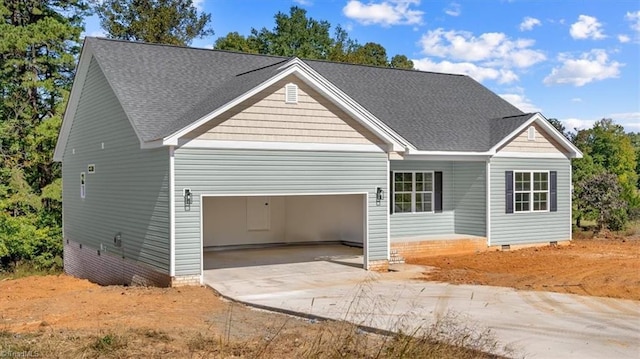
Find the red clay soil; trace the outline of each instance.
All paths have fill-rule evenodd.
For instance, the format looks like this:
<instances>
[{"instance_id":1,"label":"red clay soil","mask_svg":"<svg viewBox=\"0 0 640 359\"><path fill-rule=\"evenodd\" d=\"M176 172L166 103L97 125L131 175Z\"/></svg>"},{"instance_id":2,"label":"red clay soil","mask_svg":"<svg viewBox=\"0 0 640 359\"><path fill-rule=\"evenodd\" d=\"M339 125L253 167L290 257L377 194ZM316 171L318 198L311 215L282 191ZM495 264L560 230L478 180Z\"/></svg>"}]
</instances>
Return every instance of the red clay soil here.
<instances>
[{"instance_id":1,"label":"red clay soil","mask_svg":"<svg viewBox=\"0 0 640 359\"><path fill-rule=\"evenodd\" d=\"M494 251L475 254L436 256L410 260L414 264L419 264L435 267L432 271L425 272L424 278L428 280L462 284L474 284L511 287L524 290L534 290L640 300L640 239L581 239L574 240L568 245L554 247L548 246L508 251Z\"/></svg>"}]
</instances>

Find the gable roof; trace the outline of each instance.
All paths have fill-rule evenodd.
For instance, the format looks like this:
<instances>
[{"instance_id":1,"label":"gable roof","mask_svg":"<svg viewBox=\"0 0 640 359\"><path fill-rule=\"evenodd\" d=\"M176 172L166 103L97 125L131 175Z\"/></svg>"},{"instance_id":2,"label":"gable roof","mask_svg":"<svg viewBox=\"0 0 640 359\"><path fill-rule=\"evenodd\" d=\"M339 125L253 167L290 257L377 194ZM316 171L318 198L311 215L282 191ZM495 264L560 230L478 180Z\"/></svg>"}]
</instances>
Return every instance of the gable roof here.
<instances>
[{"instance_id":1,"label":"gable roof","mask_svg":"<svg viewBox=\"0 0 640 359\"><path fill-rule=\"evenodd\" d=\"M386 68L311 60L292 60L284 57L249 54L86 37L81 64L87 48L102 70L142 143L147 143L168 138L245 95L258 86L278 76L287 70L287 64L299 64L318 75L342 96L362 107L365 116L379 122L395 138L400 137L407 146L419 151L449 151L486 152L531 119L532 114L524 113L468 76ZM64 140L64 124L59 140Z\"/></svg>"}]
</instances>

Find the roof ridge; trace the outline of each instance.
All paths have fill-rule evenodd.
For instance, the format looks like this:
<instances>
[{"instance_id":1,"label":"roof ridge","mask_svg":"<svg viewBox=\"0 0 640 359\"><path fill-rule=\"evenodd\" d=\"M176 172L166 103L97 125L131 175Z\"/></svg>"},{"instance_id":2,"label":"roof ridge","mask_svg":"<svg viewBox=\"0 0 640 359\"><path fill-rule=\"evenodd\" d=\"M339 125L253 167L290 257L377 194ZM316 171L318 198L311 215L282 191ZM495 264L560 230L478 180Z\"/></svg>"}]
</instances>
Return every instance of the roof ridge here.
<instances>
[{"instance_id":1,"label":"roof ridge","mask_svg":"<svg viewBox=\"0 0 640 359\"><path fill-rule=\"evenodd\" d=\"M499 119L503 119L519 117L532 115L536 114L532 112L529 113L523 113L518 115L514 115L506 116L498 118Z\"/></svg>"},{"instance_id":2,"label":"roof ridge","mask_svg":"<svg viewBox=\"0 0 640 359\"><path fill-rule=\"evenodd\" d=\"M424 73L440 75L456 76L465 77L470 77L465 74L460 74L441 72L420 70L418 69L410 69L402 68L386 67L367 64L359 64L347 62L342 62L334 61L323 59L306 59L300 58L304 61L313 61L334 64L362 67L378 69L395 70L399 71L412 72Z\"/></svg>"},{"instance_id":3,"label":"roof ridge","mask_svg":"<svg viewBox=\"0 0 640 359\"><path fill-rule=\"evenodd\" d=\"M288 61L290 59L283 59L282 61L267 65L253 69L241 73L234 75L237 77L245 75L251 73L255 72L284 63Z\"/></svg>"},{"instance_id":4,"label":"roof ridge","mask_svg":"<svg viewBox=\"0 0 640 359\"><path fill-rule=\"evenodd\" d=\"M205 51L219 52L224 53L262 57L289 59L289 57L276 55L262 54L243 52L240 51L224 50L209 48L199 47L195 47L188 45L180 45L168 44L154 43L134 40L114 39L103 37L90 36L86 36L85 39L95 39L100 41L104 41L117 42L131 44L146 45L160 47L165 47L183 49Z\"/></svg>"}]
</instances>

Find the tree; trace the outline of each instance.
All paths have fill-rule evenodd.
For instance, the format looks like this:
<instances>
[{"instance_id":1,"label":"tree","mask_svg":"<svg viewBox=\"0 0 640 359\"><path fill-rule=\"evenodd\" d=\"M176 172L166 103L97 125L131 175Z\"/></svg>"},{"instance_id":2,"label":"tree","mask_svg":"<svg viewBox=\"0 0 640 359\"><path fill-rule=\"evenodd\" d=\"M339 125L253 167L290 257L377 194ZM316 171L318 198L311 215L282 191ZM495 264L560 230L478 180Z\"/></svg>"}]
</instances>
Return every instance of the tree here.
<instances>
[{"instance_id":1,"label":"tree","mask_svg":"<svg viewBox=\"0 0 640 359\"><path fill-rule=\"evenodd\" d=\"M202 38L213 35L213 30L207 28L212 15L200 13L190 0L92 0L95 10L99 17L101 25L110 38L155 43L178 45L189 45L194 38Z\"/></svg>"},{"instance_id":2,"label":"tree","mask_svg":"<svg viewBox=\"0 0 640 359\"><path fill-rule=\"evenodd\" d=\"M316 20L307 16L307 11L301 8L292 6L288 15L279 11L275 16L275 27L271 30L264 28L260 30L252 28L249 36L245 37L236 32L232 32L223 37L217 38L214 49L283 56L325 60L385 67L406 68L413 68L413 63L403 55L396 55L390 63L387 58L386 50L382 45L375 43L368 43L362 46L349 37L347 32L341 27L337 25L334 37L330 36L330 23L324 20Z\"/></svg>"},{"instance_id":3,"label":"tree","mask_svg":"<svg viewBox=\"0 0 640 359\"><path fill-rule=\"evenodd\" d=\"M389 64L389 66L393 68L406 69L411 69L415 68L413 62L404 55L396 55L394 56L393 56Z\"/></svg>"},{"instance_id":4,"label":"tree","mask_svg":"<svg viewBox=\"0 0 640 359\"><path fill-rule=\"evenodd\" d=\"M564 125L561 121L555 118L550 118L546 120L563 135L568 139L571 140L571 136Z\"/></svg>"},{"instance_id":5,"label":"tree","mask_svg":"<svg viewBox=\"0 0 640 359\"><path fill-rule=\"evenodd\" d=\"M218 38L215 42L214 49L249 53L258 53L258 46L254 38L246 38L242 35L237 32L229 32L226 36Z\"/></svg>"},{"instance_id":6,"label":"tree","mask_svg":"<svg viewBox=\"0 0 640 359\"><path fill-rule=\"evenodd\" d=\"M0 139L0 261L5 262L10 256L13 261L25 257L25 248L31 251L28 257L33 259L45 254L35 252L48 247L53 251L46 256L62 254L61 229L60 166L51 160L62 117L74 74L76 57L79 52L79 38L82 31L82 19L86 12L86 5L77 0L44 1L40 0L0 0L0 34ZM15 238L22 238L20 247L15 244Z\"/></svg>"},{"instance_id":7,"label":"tree","mask_svg":"<svg viewBox=\"0 0 640 359\"><path fill-rule=\"evenodd\" d=\"M584 215L588 218L595 218L597 225L597 232L605 228L612 230L622 230L627 220L627 204L621 197L622 188L616 175L608 172L604 172L589 176L578 183L576 192L578 200L578 206L582 208Z\"/></svg>"},{"instance_id":8,"label":"tree","mask_svg":"<svg viewBox=\"0 0 640 359\"><path fill-rule=\"evenodd\" d=\"M590 204L582 205L580 186L592 179L604 173L610 173L615 175L621 188L620 198L628 204L628 216L634 217L640 207L640 195L638 190L637 153L632 144L630 135L626 134L622 126L615 124L611 119L602 119L594 124L592 128L578 131L573 139L574 143L583 153L584 157L573 161L573 183L575 188L574 199L575 206L574 215L579 226L581 216L593 213L596 209L589 207Z\"/></svg>"},{"instance_id":9,"label":"tree","mask_svg":"<svg viewBox=\"0 0 640 359\"><path fill-rule=\"evenodd\" d=\"M330 25L327 21L319 21L312 18L308 18L306 10L295 6L290 8L289 15L279 12L275 15L276 26L271 30L264 28L259 31L255 29L251 29L251 36L257 42L260 53L267 54L291 57L293 56L310 59L326 59L333 43L329 33Z\"/></svg>"}]
</instances>

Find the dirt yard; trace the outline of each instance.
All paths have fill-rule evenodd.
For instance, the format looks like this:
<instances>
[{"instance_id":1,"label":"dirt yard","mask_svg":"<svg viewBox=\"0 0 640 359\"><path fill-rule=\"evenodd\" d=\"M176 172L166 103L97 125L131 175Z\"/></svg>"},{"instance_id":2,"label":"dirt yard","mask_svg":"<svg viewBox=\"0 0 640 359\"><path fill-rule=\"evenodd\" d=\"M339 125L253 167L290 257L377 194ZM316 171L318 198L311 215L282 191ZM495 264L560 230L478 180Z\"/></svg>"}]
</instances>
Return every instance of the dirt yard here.
<instances>
[{"instance_id":1,"label":"dirt yard","mask_svg":"<svg viewBox=\"0 0 640 359\"><path fill-rule=\"evenodd\" d=\"M259 358L343 358L390 358L413 357L415 353L429 353L425 358L490 358L494 357L477 351L444 344L435 343L428 338L388 337L363 332L351 324L340 322L319 322L253 309L240 304L223 300L210 289L202 287L168 288L154 288L114 286L104 287L64 275L40 277L36 276L0 281L0 357L87 358ZM477 348L485 351L485 342L481 341Z\"/></svg>"},{"instance_id":2,"label":"dirt yard","mask_svg":"<svg viewBox=\"0 0 640 359\"><path fill-rule=\"evenodd\" d=\"M465 255L436 256L412 261L411 263L436 267L431 271L425 272L425 279L460 284L475 284L510 287L525 290L534 290L640 300L640 239L636 238L618 239L577 239L572 241L570 245L554 247L549 246L507 251L496 251Z\"/></svg>"}]
</instances>

